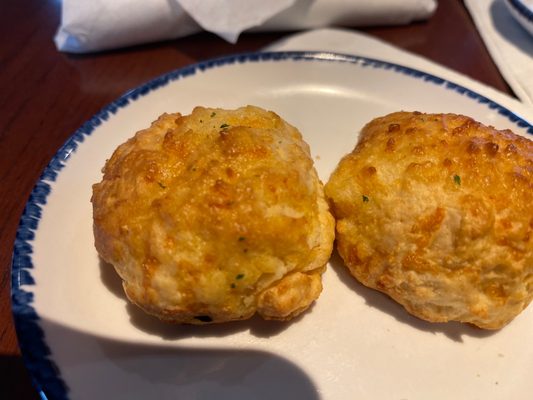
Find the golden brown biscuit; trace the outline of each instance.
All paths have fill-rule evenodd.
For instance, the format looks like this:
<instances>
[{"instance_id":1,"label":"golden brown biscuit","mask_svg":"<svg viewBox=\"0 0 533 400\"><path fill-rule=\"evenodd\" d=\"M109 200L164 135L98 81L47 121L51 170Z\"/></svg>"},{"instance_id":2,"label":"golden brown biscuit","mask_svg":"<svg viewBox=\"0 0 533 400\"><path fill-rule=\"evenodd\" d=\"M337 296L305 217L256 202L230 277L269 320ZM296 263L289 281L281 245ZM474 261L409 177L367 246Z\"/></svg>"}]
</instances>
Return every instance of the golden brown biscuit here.
<instances>
[{"instance_id":1,"label":"golden brown biscuit","mask_svg":"<svg viewBox=\"0 0 533 400\"><path fill-rule=\"evenodd\" d=\"M129 299L147 312L165 320L197 324L250 318L256 312L267 319L287 320L304 311L319 295L322 289L321 276L331 252L334 238L334 221L330 213L306 143L297 130L274 113L250 106L232 110L195 108L191 115L164 114L148 128L118 147L103 169L104 179L93 187L93 206L95 245L101 257L113 265L123 281L123 287Z\"/></svg>"},{"instance_id":2,"label":"golden brown biscuit","mask_svg":"<svg viewBox=\"0 0 533 400\"><path fill-rule=\"evenodd\" d=\"M337 222L336 228L339 253L354 276L365 285L386 293L417 317L434 322L454 320L471 323L486 329L497 329L508 323L529 304L533 296L533 183L533 142L507 131L497 131L462 115L397 112L374 120L365 126L355 150L343 158L327 184L325 190Z\"/></svg>"}]
</instances>

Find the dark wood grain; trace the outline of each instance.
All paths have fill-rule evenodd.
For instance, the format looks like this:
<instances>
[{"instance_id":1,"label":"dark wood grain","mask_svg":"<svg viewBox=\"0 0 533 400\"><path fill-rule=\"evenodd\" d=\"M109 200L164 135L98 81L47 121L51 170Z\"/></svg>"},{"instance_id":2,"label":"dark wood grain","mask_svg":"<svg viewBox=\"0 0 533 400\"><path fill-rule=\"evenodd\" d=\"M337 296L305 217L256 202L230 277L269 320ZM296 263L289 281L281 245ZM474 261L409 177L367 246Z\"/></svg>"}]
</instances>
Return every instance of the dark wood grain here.
<instances>
[{"instance_id":1,"label":"dark wood grain","mask_svg":"<svg viewBox=\"0 0 533 400\"><path fill-rule=\"evenodd\" d=\"M105 105L129 89L165 72L204 59L237 52L258 50L285 35L285 33L243 34L236 45L232 45L211 34L204 33L177 40L90 55L67 55L56 51L52 39L60 21L59 0L3 0L0 15L0 172L0 350L0 399L32 399L37 397L23 366L11 315L10 292L10 268L12 248L20 216L31 189L42 170L57 150L76 128ZM439 9L430 20L401 27L378 27L362 29L367 33L456 70L506 93L511 93L488 54L462 2L455 0L440 0Z\"/></svg>"}]
</instances>

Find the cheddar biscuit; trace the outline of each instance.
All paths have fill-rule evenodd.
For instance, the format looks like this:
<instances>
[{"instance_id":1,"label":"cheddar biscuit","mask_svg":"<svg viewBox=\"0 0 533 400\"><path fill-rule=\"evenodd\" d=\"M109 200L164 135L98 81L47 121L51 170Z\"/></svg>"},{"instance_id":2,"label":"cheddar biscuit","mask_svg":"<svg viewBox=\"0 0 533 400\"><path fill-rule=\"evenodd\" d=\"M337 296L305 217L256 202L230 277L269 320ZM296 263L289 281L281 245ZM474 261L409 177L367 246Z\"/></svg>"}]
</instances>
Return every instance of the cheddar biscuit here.
<instances>
[{"instance_id":1,"label":"cheddar biscuit","mask_svg":"<svg viewBox=\"0 0 533 400\"><path fill-rule=\"evenodd\" d=\"M323 194L323 187L314 168L309 149L298 130L274 113L252 106L231 110L196 107L190 115L164 114L149 127L118 147L103 169L103 180L92 188L95 245L100 256L114 267L122 279L125 292L130 300L147 312L163 320L196 324L245 319L256 313L267 319L288 320L307 309L322 291L321 277L332 250L334 235L334 223Z\"/></svg>"},{"instance_id":2,"label":"cheddar biscuit","mask_svg":"<svg viewBox=\"0 0 533 400\"><path fill-rule=\"evenodd\" d=\"M335 217L338 251L354 277L367 286L386 293L417 317L433 322L458 321L466 322L488 329L502 328L529 304L533 296L533 142L508 130L499 131L461 115L398 112L373 120L365 126L355 149L343 158L332 175L325 189Z\"/></svg>"}]
</instances>

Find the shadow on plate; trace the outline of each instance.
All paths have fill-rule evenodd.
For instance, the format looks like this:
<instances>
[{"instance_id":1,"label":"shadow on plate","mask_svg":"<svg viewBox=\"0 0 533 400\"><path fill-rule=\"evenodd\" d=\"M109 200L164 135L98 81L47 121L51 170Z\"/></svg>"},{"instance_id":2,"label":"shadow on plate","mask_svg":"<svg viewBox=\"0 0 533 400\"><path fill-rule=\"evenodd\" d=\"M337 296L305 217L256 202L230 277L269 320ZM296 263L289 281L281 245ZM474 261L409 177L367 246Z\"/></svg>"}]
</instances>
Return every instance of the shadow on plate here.
<instances>
[{"instance_id":1,"label":"shadow on plate","mask_svg":"<svg viewBox=\"0 0 533 400\"><path fill-rule=\"evenodd\" d=\"M227 399L318 399L317 389L304 371L290 361L280 356L264 351L233 349L190 349L167 346L156 346L118 341L87 334L44 319L38 322L43 329L52 355L49 360L56 366L65 386L66 393L57 393L47 389L46 376L41 376L40 382L44 387L44 392L50 394L50 398L102 399L106 398L119 399ZM33 354L33 358L48 358L47 354Z\"/></svg>"},{"instance_id":2,"label":"shadow on plate","mask_svg":"<svg viewBox=\"0 0 533 400\"><path fill-rule=\"evenodd\" d=\"M113 266L100 259L100 277L102 282L112 294L124 300L126 309L130 317L130 321L134 326L142 331L152 335L158 336L165 340L174 340L183 338L198 337L221 337L230 335L244 331L249 331L253 336L265 338L276 336L307 315L312 311L313 305L305 312L290 321L267 321L258 316L255 316L248 320L200 326L180 324L174 324L161 321L155 317L149 315L136 306L129 302L122 288L122 281L115 271Z\"/></svg>"},{"instance_id":3,"label":"shadow on plate","mask_svg":"<svg viewBox=\"0 0 533 400\"><path fill-rule=\"evenodd\" d=\"M383 293L365 286L356 280L350 273L339 254L335 249L329 263L338 276L340 280L356 293L365 299L366 304L390 315L400 322L411 326L416 329L434 334L441 333L450 339L457 342L463 342L462 336L480 337L481 338L490 336L498 332L491 330L483 330L472 325L457 322L439 323L433 323L422 320L411 315L398 303Z\"/></svg>"},{"instance_id":4,"label":"shadow on plate","mask_svg":"<svg viewBox=\"0 0 533 400\"><path fill-rule=\"evenodd\" d=\"M531 36L513 17L505 5L503 1L495 0L491 4L490 9L491 17L495 28L507 42L523 53L533 57L533 41L531 40Z\"/></svg>"}]
</instances>

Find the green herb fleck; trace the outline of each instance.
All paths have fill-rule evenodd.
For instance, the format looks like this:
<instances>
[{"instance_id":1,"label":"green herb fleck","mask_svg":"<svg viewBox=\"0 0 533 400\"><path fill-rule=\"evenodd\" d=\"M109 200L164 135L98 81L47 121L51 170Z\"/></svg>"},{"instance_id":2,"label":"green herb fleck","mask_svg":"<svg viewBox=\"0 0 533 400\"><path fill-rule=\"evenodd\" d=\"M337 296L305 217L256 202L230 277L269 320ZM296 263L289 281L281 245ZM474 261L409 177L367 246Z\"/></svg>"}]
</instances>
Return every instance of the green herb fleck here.
<instances>
[{"instance_id":1,"label":"green herb fleck","mask_svg":"<svg viewBox=\"0 0 533 400\"><path fill-rule=\"evenodd\" d=\"M238 238L238 241L242 241L246 240L246 238L242 236Z\"/></svg>"},{"instance_id":2,"label":"green herb fleck","mask_svg":"<svg viewBox=\"0 0 533 400\"><path fill-rule=\"evenodd\" d=\"M229 286L233 289L237 287L236 286L235 283L233 283Z\"/></svg>"},{"instance_id":3,"label":"green herb fleck","mask_svg":"<svg viewBox=\"0 0 533 400\"><path fill-rule=\"evenodd\" d=\"M365 196L367 195L362 195L362 201L365 202L369 202L369 197Z\"/></svg>"},{"instance_id":4,"label":"green herb fleck","mask_svg":"<svg viewBox=\"0 0 533 400\"><path fill-rule=\"evenodd\" d=\"M225 123L221 125L220 128L221 129L225 129L229 127L230 125Z\"/></svg>"},{"instance_id":5,"label":"green herb fleck","mask_svg":"<svg viewBox=\"0 0 533 400\"><path fill-rule=\"evenodd\" d=\"M453 180L454 178L454 182L458 185L461 185L461 177L458 175L454 175Z\"/></svg>"},{"instance_id":6,"label":"green herb fleck","mask_svg":"<svg viewBox=\"0 0 533 400\"><path fill-rule=\"evenodd\" d=\"M242 273L240 273L236 275L235 279L240 280L244 278L244 274Z\"/></svg>"},{"instance_id":7,"label":"green herb fleck","mask_svg":"<svg viewBox=\"0 0 533 400\"><path fill-rule=\"evenodd\" d=\"M216 117L216 112L212 112L210 116L212 119L215 115Z\"/></svg>"},{"instance_id":8,"label":"green herb fleck","mask_svg":"<svg viewBox=\"0 0 533 400\"><path fill-rule=\"evenodd\" d=\"M157 182L159 186L163 189L166 189L166 187L163 183L159 182Z\"/></svg>"}]
</instances>

